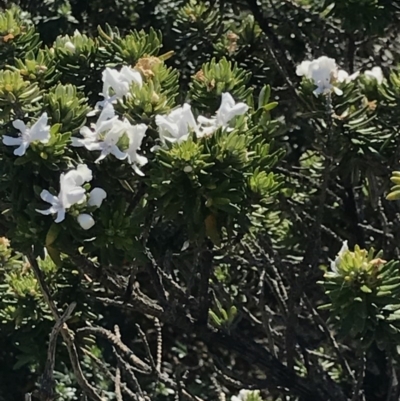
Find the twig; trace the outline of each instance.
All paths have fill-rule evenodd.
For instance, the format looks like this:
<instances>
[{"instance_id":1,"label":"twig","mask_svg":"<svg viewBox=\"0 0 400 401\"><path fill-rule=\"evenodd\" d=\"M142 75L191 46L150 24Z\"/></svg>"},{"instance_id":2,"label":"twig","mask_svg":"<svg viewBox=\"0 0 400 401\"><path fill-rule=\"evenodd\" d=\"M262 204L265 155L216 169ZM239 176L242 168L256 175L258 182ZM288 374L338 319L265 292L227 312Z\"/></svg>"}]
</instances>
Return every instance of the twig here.
<instances>
[{"instance_id":1,"label":"twig","mask_svg":"<svg viewBox=\"0 0 400 401\"><path fill-rule=\"evenodd\" d=\"M365 396L363 391L362 390L363 383L365 374L366 362L365 352L363 352L361 356L357 375L356 380L354 383L352 401L358 401L360 400L365 401Z\"/></svg>"},{"instance_id":2,"label":"twig","mask_svg":"<svg viewBox=\"0 0 400 401\"><path fill-rule=\"evenodd\" d=\"M131 385L139 395L139 399L145 399L146 397L136 377L136 375L134 370L116 351L115 355L119 364L120 364L121 368L125 374L127 381L131 383Z\"/></svg>"},{"instance_id":3,"label":"twig","mask_svg":"<svg viewBox=\"0 0 400 401\"><path fill-rule=\"evenodd\" d=\"M73 371L76 379L79 385L88 398L95 401L103 401L102 397L98 394L93 386L88 382L84 376L81 368L77 351L74 341L69 331L68 327L65 322L60 331L66 344ZM55 320L59 322L60 318L57 308L51 296L50 291L46 283L42 272L40 269L36 259L32 253L27 256L33 270L35 276L38 282L43 296Z\"/></svg>"},{"instance_id":4,"label":"twig","mask_svg":"<svg viewBox=\"0 0 400 401\"><path fill-rule=\"evenodd\" d=\"M157 345L156 364L156 369L159 373L161 371L162 359L162 350L163 346L162 331L162 327L159 320L155 317L154 321L157 333Z\"/></svg>"},{"instance_id":5,"label":"twig","mask_svg":"<svg viewBox=\"0 0 400 401\"><path fill-rule=\"evenodd\" d=\"M91 327L87 326L87 327L80 328L76 331L79 333L86 333L98 335L106 339L112 343L118 350L120 352L127 357L128 360L135 366L145 373L150 373L151 369L148 365L133 353L118 337L110 331L101 327Z\"/></svg>"},{"instance_id":6,"label":"twig","mask_svg":"<svg viewBox=\"0 0 400 401\"><path fill-rule=\"evenodd\" d=\"M123 399L121 389L121 376L120 365L117 361L117 364L115 376L115 381L114 379L115 385L115 390L116 400L119 401L123 401ZM114 329L116 337L120 339L121 339L120 331L118 326L116 324Z\"/></svg>"},{"instance_id":7,"label":"twig","mask_svg":"<svg viewBox=\"0 0 400 401\"><path fill-rule=\"evenodd\" d=\"M198 324L207 324L208 318L208 314L210 306L209 291L209 287L210 277L212 272L213 262L213 254L211 250L206 248L201 254L200 261L200 279L198 293L199 312L198 313Z\"/></svg>"},{"instance_id":8,"label":"twig","mask_svg":"<svg viewBox=\"0 0 400 401\"><path fill-rule=\"evenodd\" d=\"M264 288L265 274L266 272L264 268L260 276L259 285L259 306L261 313L263 327L267 335L270 353L275 357L276 356L274 341L270 324L270 317L267 312L265 308L265 293Z\"/></svg>"},{"instance_id":9,"label":"twig","mask_svg":"<svg viewBox=\"0 0 400 401\"><path fill-rule=\"evenodd\" d=\"M139 324L136 324L136 327L138 331L140 337L145 347L147 356L149 360L150 365L154 373L158 373L156 365L153 357L151 351L147 338L145 334L141 328Z\"/></svg>"},{"instance_id":10,"label":"twig","mask_svg":"<svg viewBox=\"0 0 400 401\"><path fill-rule=\"evenodd\" d=\"M43 374L40 380L39 388L38 393L38 398L43 401L51 401L56 398L55 389L54 370L56 354L57 337L64 323L68 320L76 306L76 302L72 302L68 307L64 313L59 320L57 320L54 326L50 335L46 364Z\"/></svg>"},{"instance_id":11,"label":"twig","mask_svg":"<svg viewBox=\"0 0 400 401\"><path fill-rule=\"evenodd\" d=\"M160 269L152 254L149 249L145 249L145 254L149 260L148 267L148 271L153 284L158 296L160 303L164 306L168 304L168 295L163 285L162 279L159 271Z\"/></svg>"},{"instance_id":12,"label":"twig","mask_svg":"<svg viewBox=\"0 0 400 401\"><path fill-rule=\"evenodd\" d=\"M115 377L110 371L107 367L104 362L87 350L83 348L82 351L86 355L93 360L93 361L98 367L111 381L115 382ZM121 387L124 392L132 399L135 401L139 401L139 400L138 396L129 389L125 383L121 383Z\"/></svg>"},{"instance_id":13,"label":"twig","mask_svg":"<svg viewBox=\"0 0 400 401\"><path fill-rule=\"evenodd\" d=\"M347 361L343 356L339 348L339 346L334 337L331 333L326 323L312 305L310 301L307 296L303 293L303 300L306 306L312 315L315 322L320 329L326 336L328 340L333 348L341 365L343 370L347 373L354 383L356 379L352 370L349 365Z\"/></svg>"}]
</instances>

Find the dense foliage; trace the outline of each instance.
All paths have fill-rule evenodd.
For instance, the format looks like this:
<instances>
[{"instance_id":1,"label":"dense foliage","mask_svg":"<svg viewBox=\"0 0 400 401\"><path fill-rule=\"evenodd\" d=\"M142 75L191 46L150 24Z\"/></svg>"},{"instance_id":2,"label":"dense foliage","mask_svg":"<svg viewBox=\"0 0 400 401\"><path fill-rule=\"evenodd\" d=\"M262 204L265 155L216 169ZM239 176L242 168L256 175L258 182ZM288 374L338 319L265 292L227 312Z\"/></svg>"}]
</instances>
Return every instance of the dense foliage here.
<instances>
[{"instance_id":1,"label":"dense foliage","mask_svg":"<svg viewBox=\"0 0 400 401\"><path fill-rule=\"evenodd\" d=\"M0 400L34 399L43 400L178 400L286 401L395 401L400 397L400 267L400 163L400 55L399 6L395 0L255 0L209 1L24 0L0 3L0 218Z\"/></svg>"}]
</instances>

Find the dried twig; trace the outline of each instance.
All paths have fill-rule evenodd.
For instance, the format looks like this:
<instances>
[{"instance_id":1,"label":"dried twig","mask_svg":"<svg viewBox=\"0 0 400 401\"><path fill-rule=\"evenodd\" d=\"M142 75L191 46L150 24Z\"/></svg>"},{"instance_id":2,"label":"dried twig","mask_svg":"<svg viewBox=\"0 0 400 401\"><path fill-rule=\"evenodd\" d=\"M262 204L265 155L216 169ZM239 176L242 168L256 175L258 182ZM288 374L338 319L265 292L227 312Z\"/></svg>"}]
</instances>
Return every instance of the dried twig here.
<instances>
[{"instance_id":1,"label":"dried twig","mask_svg":"<svg viewBox=\"0 0 400 401\"><path fill-rule=\"evenodd\" d=\"M149 362L153 372L157 374L158 373L157 369L156 364L152 355L149 343L148 342L146 335L141 328L139 324L136 324L136 327L138 331L140 337L145 347L146 353L149 360Z\"/></svg>"},{"instance_id":2,"label":"dried twig","mask_svg":"<svg viewBox=\"0 0 400 401\"><path fill-rule=\"evenodd\" d=\"M60 331L66 344L74 374L79 385L88 398L95 401L103 401L102 397L97 392L95 389L85 378L81 368L77 351L72 335L69 331L68 326L64 323L63 327L61 327ZM46 303L50 309L53 316L56 321L60 321L60 317L56 305L51 296L50 291L44 278L42 271L41 271L36 259L33 254L29 254L28 258L35 276L38 281L41 291Z\"/></svg>"},{"instance_id":3,"label":"dried twig","mask_svg":"<svg viewBox=\"0 0 400 401\"><path fill-rule=\"evenodd\" d=\"M265 279L265 268L260 275L259 286L259 307L261 314L262 319L263 327L267 335L270 353L276 358L275 346L270 323L270 317L265 307L265 293L264 289Z\"/></svg>"},{"instance_id":4,"label":"dried twig","mask_svg":"<svg viewBox=\"0 0 400 401\"><path fill-rule=\"evenodd\" d=\"M39 388L37 392L37 397L42 401L52 401L56 398L55 387L56 384L53 376L55 363L56 353L57 338L60 331L64 323L68 320L72 313L76 305L75 301L74 303L70 304L64 313L59 320L57 320L54 326L50 335L46 364L43 374L40 380Z\"/></svg>"},{"instance_id":5,"label":"dried twig","mask_svg":"<svg viewBox=\"0 0 400 401\"><path fill-rule=\"evenodd\" d=\"M115 377L107 367L104 362L87 350L83 348L82 351L86 355L93 360L93 361L98 367L105 375L108 378L112 381L115 382L116 378ZM121 382L121 388L124 392L126 394L132 399L135 401L139 401L139 399L137 395L131 391L125 383Z\"/></svg>"},{"instance_id":6,"label":"dried twig","mask_svg":"<svg viewBox=\"0 0 400 401\"><path fill-rule=\"evenodd\" d=\"M366 361L366 357L364 352L363 352L360 359L359 360L359 365L356 380L354 381L353 394L352 401L365 401L365 396L363 391L362 390L363 383L365 375Z\"/></svg>"},{"instance_id":7,"label":"dried twig","mask_svg":"<svg viewBox=\"0 0 400 401\"><path fill-rule=\"evenodd\" d=\"M110 331L101 327L84 327L77 330L78 333L85 333L94 334L102 337L106 339L112 343L117 349L120 353L127 357L127 358L135 367L139 369L144 373L151 373L151 367L143 361L138 357L114 334Z\"/></svg>"},{"instance_id":8,"label":"dried twig","mask_svg":"<svg viewBox=\"0 0 400 401\"><path fill-rule=\"evenodd\" d=\"M163 345L162 334L162 327L159 320L155 317L154 321L157 333L157 346L156 365L156 369L159 373L161 371L162 357L162 349Z\"/></svg>"},{"instance_id":9,"label":"dried twig","mask_svg":"<svg viewBox=\"0 0 400 401\"><path fill-rule=\"evenodd\" d=\"M115 381L114 379L115 385L115 390L116 400L119 401L123 401L123 399L121 389L121 376L120 365L117 361L117 366L115 376ZM120 339L121 339L120 331L118 326L116 324L114 329L116 337Z\"/></svg>"}]
</instances>

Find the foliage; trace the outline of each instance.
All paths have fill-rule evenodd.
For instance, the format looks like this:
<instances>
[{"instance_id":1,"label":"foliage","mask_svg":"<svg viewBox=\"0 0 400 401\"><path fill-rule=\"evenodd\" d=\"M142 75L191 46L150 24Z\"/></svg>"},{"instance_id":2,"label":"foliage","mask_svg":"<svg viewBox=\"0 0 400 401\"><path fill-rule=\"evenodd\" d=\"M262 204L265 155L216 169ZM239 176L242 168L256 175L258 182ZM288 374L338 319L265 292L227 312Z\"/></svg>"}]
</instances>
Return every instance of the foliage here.
<instances>
[{"instance_id":1,"label":"foliage","mask_svg":"<svg viewBox=\"0 0 400 401\"><path fill-rule=\"evenodd\" d=\"M32 392L32 399L46 400L55 393L61 400L90 399L148 399L223 399L232 395L232 401L312 400L317 401L392 401L398 399L399 347L399 176L400 88L399 7L396 1L384 0L283 0L179 1L49 0L40 3L23 0L4 3L0 16L0 357L0 400L21 399ZM55 367L49 370L50 338L56 336ZM71 314L56 332L65 311Z\"/></svg>"}]
</instances>

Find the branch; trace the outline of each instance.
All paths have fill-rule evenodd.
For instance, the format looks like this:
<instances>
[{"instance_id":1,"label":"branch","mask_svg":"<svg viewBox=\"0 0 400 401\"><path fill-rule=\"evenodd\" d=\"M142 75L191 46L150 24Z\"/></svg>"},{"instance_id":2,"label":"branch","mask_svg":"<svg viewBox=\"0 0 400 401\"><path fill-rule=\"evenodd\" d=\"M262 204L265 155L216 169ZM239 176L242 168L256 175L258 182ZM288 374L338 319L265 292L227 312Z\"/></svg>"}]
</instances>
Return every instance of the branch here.
<instances>
[{"instance_id":1,"label":"branch","mask_svg":"<svg viewBox=\"0 0 400 401\"><path fill-rule=\"evenodd\" d=\"M56 384L53 376L55 363L56 353L57 338L60 331L64 323L68 320L77 304L75 303L70 304L60 319L57 320L54 326L50 335L46 364L43 374L41 378L38 393L38 398L43 401L52 401L56 398L55 387Z\"/></svg>"},{"instance_id":2,"label":"branch","mask_svg":"<svg viewBox=\"0 0 400 401\"><path fill-rule=\"evenodd\" d=\"M92 385L87 381L83 374L80 364L76 347L67 325L64 323L60 330L61 333L68 350L69 356L74 374L79 385L89 399L96 401L103 401L103 400ZM42 272L40 269L36 259L32 253L29 253L28 258L46 303L50 309L53 316L56 321L60 321L60 317L56 306L51 296L50 291L46 283Z\"/></svg>"}]
</instances>

